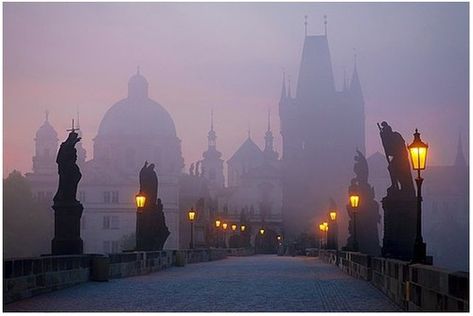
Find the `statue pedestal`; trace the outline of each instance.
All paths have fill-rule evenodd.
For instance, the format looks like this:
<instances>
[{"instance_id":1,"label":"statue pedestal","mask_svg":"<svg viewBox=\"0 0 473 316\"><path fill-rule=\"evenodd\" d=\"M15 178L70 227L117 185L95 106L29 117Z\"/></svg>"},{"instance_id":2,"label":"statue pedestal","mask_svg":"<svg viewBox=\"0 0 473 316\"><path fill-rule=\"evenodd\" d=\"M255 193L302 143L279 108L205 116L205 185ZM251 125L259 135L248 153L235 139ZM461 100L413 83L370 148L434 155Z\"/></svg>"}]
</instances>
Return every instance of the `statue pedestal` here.
<instances>
[{"instance_id":1,"label":"statue pedestal","mask_svg":"<svg viewBox=\"0 0 473 316\"><path fill-rule=\"evenodd\" d=\"M65 204L55 202L52 207L55 212L55 234L52 243L52 255L58 255L83 254L83 242L80 236L80 221L83 210L83 206L79 202L75 203L63 203Z\"/></svg>"},{"instance_id":2,"label":"statue pedestal","mask_svg":"<svg viewBox=\"0 0 473 316\"><path fill-rule=\"evenodd\" d=\"M400 195L393 194L389 194L382 200L382 204L384 211L384 234L382 252L383 257L393 258L410 261L414 256L414 248L416 232L416 197L404 197Z\"/></svg>"},{"instance_id":3,"label":"statue pedestal","mask_svg":"<svg viewBox=\"0 0 473 316\"><path fill-rule=\"evenodd\" d=\"M142 208L140 208L137 214L136 229L136 251L155 251L162 250L165 242L167 239L170 233L165 223L165 219L163 210L163 206L159 201L157 205L153 205Z\"/></svg>"}]
</instances>

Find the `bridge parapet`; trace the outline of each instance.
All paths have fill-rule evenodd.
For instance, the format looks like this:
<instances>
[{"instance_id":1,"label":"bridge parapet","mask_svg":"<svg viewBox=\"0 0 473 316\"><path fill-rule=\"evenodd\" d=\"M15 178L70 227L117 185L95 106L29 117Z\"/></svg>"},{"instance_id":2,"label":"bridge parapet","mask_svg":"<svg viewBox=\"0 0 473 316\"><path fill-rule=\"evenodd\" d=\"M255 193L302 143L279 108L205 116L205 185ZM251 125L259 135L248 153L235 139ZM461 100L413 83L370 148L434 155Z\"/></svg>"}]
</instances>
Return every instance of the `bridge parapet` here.
<instances>
[{"instance_id":1,"label":"bridge parapet","mask_svg":"<svg viewBox=\"0 0 473 316\"><path fill-rule=\"evenodd\" d=\"M369 256L363 253L338 251L338 267L351 276L369 281L386 295L395 303L406 311L469 311L469 274L465 272L455 272L433 266L420 264L410 264L409 262L393 259ZM333 255L334 250L320 250L319 256L323 261L334 264Z\"/></svg>"}]
</instances>

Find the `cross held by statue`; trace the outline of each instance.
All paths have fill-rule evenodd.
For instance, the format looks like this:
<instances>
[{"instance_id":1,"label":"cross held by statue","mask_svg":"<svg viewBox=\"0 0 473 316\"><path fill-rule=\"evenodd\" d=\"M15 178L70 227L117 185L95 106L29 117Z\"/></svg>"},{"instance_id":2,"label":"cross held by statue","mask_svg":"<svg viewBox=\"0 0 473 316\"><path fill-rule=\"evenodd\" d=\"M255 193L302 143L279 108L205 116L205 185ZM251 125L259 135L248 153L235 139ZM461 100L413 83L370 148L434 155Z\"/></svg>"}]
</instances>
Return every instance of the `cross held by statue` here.
<instances>
[{"instance_id":1,"label":"cross held by statue","mask_svg":"<svg viewBox=\"0 0 473 316\"><path fill-rule=\"evenodd\" d=\"M69 131L73 133L78 130L79 130L79 128L75 128L74 125L74 119L72 119L72 128L70 129L65 130L68 131Z\"/></svg>"}]
</instances>

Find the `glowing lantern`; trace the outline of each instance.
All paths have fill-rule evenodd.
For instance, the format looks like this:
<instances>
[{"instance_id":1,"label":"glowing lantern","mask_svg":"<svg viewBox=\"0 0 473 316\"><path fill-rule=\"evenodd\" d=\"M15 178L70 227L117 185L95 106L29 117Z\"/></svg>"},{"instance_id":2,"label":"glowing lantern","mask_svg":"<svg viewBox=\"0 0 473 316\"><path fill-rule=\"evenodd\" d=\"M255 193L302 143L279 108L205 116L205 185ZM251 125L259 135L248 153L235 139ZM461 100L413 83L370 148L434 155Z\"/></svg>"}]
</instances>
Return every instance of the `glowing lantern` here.
<instances>
[{"instance_id":1,"label":"glowing lantern","mask_svg":"<svg viewBox=\"0 0 473 316\"><path fill-rule=\"evenodd\" d=\"M428 149L428 145L423 142L420 138L420 134L416 128L414 135L414 139L412 143L408 146L409 151L412 165L413 169L417 171L424 170L426 166L426 160Z\"/></svg>"},{"instance_id":2,"label":"glowing lantern","mask_svg":"<svg viewBox=\"0 0 473 316\"><path fill-rule=\"evenodd\" d=\"M337 213L334 209L332 212L331 210L329 214L332 221L335 221L337 216Z\"/></svg>"},{"instance_id":3,"label":"glowing lantern","mask_svg":"<svg viewBox=\"0 0 473 316\"><path fill-rule=\"evenodd\" d=\"M136 205L139 209L140 208L144 207L146 200L146 198L141 192L139 193L135 196Z\"/></svg>"},{"instance_id":4,"label":"glowing lantern","mask_svg":"<svg viewBox=\"0 0 473 316\"><path fill-rule=\"evenodd\" d=\"M191 208L188 213L189 222L190 220L192 223L195 219L196 215L196 211L192 208Z\"/></svg>"}]
</instances>

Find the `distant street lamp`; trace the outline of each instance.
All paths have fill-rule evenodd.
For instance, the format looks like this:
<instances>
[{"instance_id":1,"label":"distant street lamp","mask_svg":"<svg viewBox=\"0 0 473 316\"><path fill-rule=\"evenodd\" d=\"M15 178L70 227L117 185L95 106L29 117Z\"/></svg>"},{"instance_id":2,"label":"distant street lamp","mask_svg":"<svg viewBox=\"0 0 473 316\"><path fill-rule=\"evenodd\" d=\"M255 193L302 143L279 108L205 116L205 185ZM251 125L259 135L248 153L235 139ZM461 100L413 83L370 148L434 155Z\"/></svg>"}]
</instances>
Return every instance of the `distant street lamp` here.
<instances>
[{"instance_id":1,"label":"distant street lamp","mask_svg":"<svg viewBox=\"0 0 473 316\"><path fill-rule=\"evenodd\" d=\"M262 226L259 231L259 233L261 237L262 238L265 232L265 230ZM255 255L257 252L257 237L258 237L256 233L255 238Z\"/></svg>"},{"instance_id":2,"label":"distant street lamp","mask_svg":"<svg viewBox=\"0 0 473 316\"><path fill-rule=\"evenodd\" d=\"M265 231L264 227L263 229L262 227L259 232L260 232L260 235L264 235Z\"/></svg>"},{"instance_id":3,"label":"distant street lamp","mask_svg":"<svg viewBox=\"0 0 473 316\"><path fill-rule=\"evenodd\" d=\"M241 232L244 232L246 229L246 225L241 225L240 228Z\"/></svg>"},{"instance_id":4,"label":"distant street lamp","mask_svg":"<svg viewBox=\"0 0 473 316\"><path fill-rule=\"evenodd\" d=\"M323 222L325 234L325 248L328 248L328 231L329 227L328 226L328 222Z\"/></svg>"},{"instance_id":5,"label":"distant street lamp","mask_svg":"<svg viewBox=\"0 0 473 316\"><path fill-rule=\"evenodd\" d=\"M232 224L231 227L232 231L235 232L237 228L237 225L236 224Z\"/></svg>"},{"instance_id":6,"label":"distant street lamp","mask_svg":"<svg viewBox=\"0 0 473 316\"><path fill-rule=\"evenodd\" d=\"M331 240L332 240L331 244L331 248L338 250L338 225L336 220L337 216L337 214L336 210L331 210L329 213L330 218L332 222L331 223L331 228L332 226L331 232L331 236L332 236Z\"/></svg>"},{"instance_id":7,"label":"distant street lamp","mask_svg":"<svg viewBox=\"0 0 473 316\"><path fill-rule=\"evenodd\" d=\"M137 208L143 208L145 204L146 200L146 198L144 194L140 192L135 196L135 199Z\"/></svg>"},{"instance_id":8,"label":"distant street lamp","mask_svg":"<svg viewBox=\"0 0 473 316\"><path fill-rule=\"evenodd\" d=\"M191 208L188 213L188 218L190 222L191 228L191 236L190 245L190 249L193 249L194 247L194 240L193 236L194 232L194 223L196 215L196 211L192 208Z\"/></svg>"},{"instance_id":9,"label":"distant street lamp","mask_svg":"<svg viewBox=\"0 0 473 316\"><path fill-rule=\"evenodd\" d=\"M351 192L349 198L350 203L353 213L353 251L358 251L357 231L356 226L356 217L358 206L359 208L360 196L355 192Z\"/></svg>"},{"instance_id":10,"label":"distant street lamp","mask_svg":"<svg viewBox=\"0 0 473 316\"><path fill-rule=\"evenodd\" d=\"M428 145L420 140L420 134L416 128L414 135L414 140L408 147L410 155L413 170L417 171L417 177L415 180L417 187L417 215L416 236L414 246L414 252L413 261L419 263L425 262L426 256L426 245L423 241L422 234L422 220L421 215L422 197L421 190L423 179L421 176L421 170L424 170L426 166L426 161L428 149Z\"/></svg>"},{"instance_id":11,"label":"distant street lamp","mask_svg":"<svg viewBox=\"0 0 473 316\"><path fill-rule=\"evenodd\" d=\"M319 224L319 228L321 232L320 245L319 247L322 248L323 246L323 240L325 237L325 246L326 248L327 241L327 237L326 233L328 230L328 223L326 222L322 222L324 223Z\"/></svg>"},{"instance_id":12,"label":"distant street lamp","mask_svg":"<svg viewBox=\"0 0 473 316\"><path fill-rule=\"evenodd\" d=\"M221 221L218 219L215 220L216 236L216 245L218 249L219 246L219 229L221 225Z\"/></svg>"},{"instance_id":13,"label":"distant street lamp","mask_svg":"<svg viewBox=\"0 0 473 316\"><path fill-rule=\"evenodd\" d=\"M227 248L226 239L226 232L228 225L228 224L224 222L223 224L222 222L222 228L224 232L223 236L224 238L223 237L224 244L224 248Z\"/></svg>"}]
</instances>

